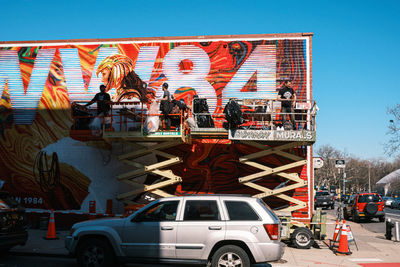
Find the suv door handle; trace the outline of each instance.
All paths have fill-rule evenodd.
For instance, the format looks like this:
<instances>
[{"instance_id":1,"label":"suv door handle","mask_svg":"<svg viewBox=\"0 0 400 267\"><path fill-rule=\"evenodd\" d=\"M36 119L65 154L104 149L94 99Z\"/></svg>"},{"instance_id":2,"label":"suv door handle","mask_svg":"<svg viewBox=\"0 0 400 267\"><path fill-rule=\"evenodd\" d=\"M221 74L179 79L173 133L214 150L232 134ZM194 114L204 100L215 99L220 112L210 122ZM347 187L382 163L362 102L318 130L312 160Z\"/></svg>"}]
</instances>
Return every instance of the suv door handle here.
<instances>
[{"instance_id":1,"label":"suv door handle","mask_svg":"<svg viewBox=\"0 0 400 267\"><path fill-rule=\"evenodd\" d=\"M223 228L220 226L209 226L208 229L211 230L220 230Z\"/></svg>"},{"instance_id":2,"label":"suv door handle","mask_svg":"<svg viewBox=\"0 0 400 267\"><path fill-rule=\"evenodd\" d=\"M161 230L173 230L173 227L169 226L163 226L162 225Z\"/></svg>"}]
</instances>

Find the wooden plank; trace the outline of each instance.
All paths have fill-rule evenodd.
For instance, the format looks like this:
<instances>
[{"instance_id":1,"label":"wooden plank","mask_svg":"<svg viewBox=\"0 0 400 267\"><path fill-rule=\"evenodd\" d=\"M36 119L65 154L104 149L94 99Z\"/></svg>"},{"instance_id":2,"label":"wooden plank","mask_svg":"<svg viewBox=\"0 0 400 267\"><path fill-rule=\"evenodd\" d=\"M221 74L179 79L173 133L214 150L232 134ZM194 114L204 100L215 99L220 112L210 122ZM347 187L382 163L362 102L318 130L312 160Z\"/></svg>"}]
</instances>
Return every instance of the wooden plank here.
<instances>
[{"instance_id":1,"label":"wooden plank","mask_svg":"<svg viewBox=\"0 0 400 267\"><path fill-rule=\"evenodd\" d=\"M168 142L163 142L156 145L144 148L137 151L127 153L118 157L118 160L122 160L132 158L136 158L143 155L151 153L156 150L168 148L183 143L180 141L166 141Z\"/></svg>"},{"instance_id":2,"label":"wooden plank","mask_svg":"<svg viewBox=\"0 0 400 267\"><path fill-rule=\"evenodd\" d=\"M278 167L273 169L273 172L276 173L289 169L290 169L307 164L307 160L300 160L302 161L295 162Z\"/></svg>"},{"instance_id":3,"label":"wooden plank","mask_svg":"<svg viewBox=\"0 0 400 267\"><path fill-rule=\"evenodd\" d=\"M283 171L289 169L306 164L303 162L307 162L305 159L304 161L296 162L292 163L279 167L269 170L264 171L254 174L239 178L239 182L241 183L265 176L272 174L278 174L278 173Z\"/></svg>"},{"instance_id":4,"label":"wooden plank","mask_svg":"<svg viewBox=\"0 0 400 267\"><path fill-rule=\"evenodd\" d=\"M243 162L257 158L267 156L267 155L276 153L276 151L278 151L290 148L297 146L303 142L290 142L290 143L275 147L267 147L266 150L261 151L248 155L244 156L239 158L239 162Z\"/></svg>"},{"instance_id":5,"label":"wooden plank","mask_svg":"<svg viewBox=\"0 0 400 267\"><path fill-rule=\"evenodd\" d=\"M182 180L180 176L175 175L171 170L153 170L152 173L165 177L171 179L176 180L180 182Z\"/></svg>"},{"instance_id":6,"label":"wooden plank","mask_svg":"<svg viewBox=\"0 0 400 267\"><path fill-rule=\"evenodd\" d=\"M159 168L163 168L176 164L178 164L183 161L178 157L171 159L161 162L148 166L146 166L143 168L125 173L117 176L117 180L121 180L128 179L143 175L152 171Z\"/></svg>"},{"instance_id":7,"label":"wooden plank","mask_svg":"<svg viewBox=\"0 0 400 267\"><path fill-rule=\"evenodd\" d=\"M138 189L141 189L143 193L144 191L145 193L144 189L147 185L130 180L125 180L122 182L124 182L131 185ZM172 197L173 195L167 193L159 189L155 189L151 191L151 192L158 195L162 197Z\"/></svg>"},{"instance_id":8,"label":"wooden plank","mask_svg":"<svg viewBox=\"0 0 400 267\"><path fill-rule=\"evenodd\" d=\"M122 199L126 198L131 197L140 193L146 192L161 188L162 188L176 183L180 181L169 179L168 180L160 182L155 184L149 185L144 185L144 187L143 189L139 189L133 190L129 192L124 193L117 196L117 199Z\"/></svg>"},{"instance_id":9,"label":"wooden plank","mask_svg":"<svg viewBox=\"0 0 400 267\"><path fill-rule=\"evenodd\" d=\"M303 181L298 175L297 173L286 173L280 172L282 173L278 173L277 175L282 177L296 182L300 182ZM245 162L245 164L267 171L271 171L272 174L272 168L266 166L255 162L249 161L250 162Z\"/></svg>"},{"instance_id":10,"label":"wooden plank","mask_svg":"<svg viewBox=\"0 0 400 267\"><path fill-rule=\"evenodd\" d=\"M276 151L275 153L279 155L293 160L296 161L304 160L304 158L284 151Z\"/></svg>"},{"instance_id":11,"label":"wooden plank","mask_svg":"<svg viewBox=\"0 0 400 267\"><path fill-rule=\"evenodd\" d=\"M173 155L172 155L168 153L162 151L156 150L152 152L155 154L166 158L174 158L177 156Z\"/></svg>"},{"instance_id":12,"label":"wooden plank","mask_svg":"<svg viewBox=\"0 0 400 267\"><path fill-rule=\"evenodd\" d=\"M173 165L177 164L182 162L182 159L179 157L175 157L158 163L143 167L147 171L151 171L156 169L160 169Z\"/></svg>"},{"instance_id":13,"label":"wooden plank","mask_svg":"<svg viewBox=\"0 0 400 267\"><path fill-rule=\"evenodd\" d=\"M264 171L253 174L239 178L238 180L241 184L242 183L249 181L265 176L272 174L272 170L268 170L270 171Z\"/></svg>"},{"instance_id":14,"label":"wooden plank","mask_svg":"<svg viewBox=\"0 0 400 267\"><path fill-rule=\"evenodd\" d=\"M126 164L137 168L140 169L144 168L144 165L141 164L133 161L127 160L124 160L120 161Z\"/></svg>"}]
</instances>

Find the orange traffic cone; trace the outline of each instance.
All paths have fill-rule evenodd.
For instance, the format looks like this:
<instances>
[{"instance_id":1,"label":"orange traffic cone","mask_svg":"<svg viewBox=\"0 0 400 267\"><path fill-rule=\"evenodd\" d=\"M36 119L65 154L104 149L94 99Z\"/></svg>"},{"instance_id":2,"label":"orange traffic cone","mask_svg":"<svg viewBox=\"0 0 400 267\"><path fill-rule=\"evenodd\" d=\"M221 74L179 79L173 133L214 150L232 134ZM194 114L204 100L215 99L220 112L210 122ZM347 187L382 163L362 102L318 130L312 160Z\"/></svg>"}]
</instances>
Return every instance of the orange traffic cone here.
<instances>
[{"instance_id":1,"label":"orange traffic cone","mask_svg":"<svg viewBox=\"0 0 400 267\"><path fill-rule=\"evenodd\" d=\"M334 233L332 240L334 242L336 242L337 237L340 230L340 227L339 222L337 219Z\"/></svg>"},{"instance_id":2,"label":"orange traffic cone","mask_svg":"<svg viewBox=\"0 0 400 267\"><path fill-rule=\"evenodd\" d=\"M56 236L55 224L54 213L53 209L51 209L50 217L48 227L48 231L46 237L43 237L44 239L49 240L55 240L59 238Z\"/></svg>"},{"instance_id":3,"label":"orange traffic cone","mask_svg":"<svg viewBox=\"0 0 400 267\"><path fill-rule=\"evenodd\" d=\"M336 255L350 255L351 253L349 249L347 235L347 228L345 220L343 220L343 224L342 226L340 239L339 243L339 247L337 251L336 250Z\"/></svg>"}]
</instances>

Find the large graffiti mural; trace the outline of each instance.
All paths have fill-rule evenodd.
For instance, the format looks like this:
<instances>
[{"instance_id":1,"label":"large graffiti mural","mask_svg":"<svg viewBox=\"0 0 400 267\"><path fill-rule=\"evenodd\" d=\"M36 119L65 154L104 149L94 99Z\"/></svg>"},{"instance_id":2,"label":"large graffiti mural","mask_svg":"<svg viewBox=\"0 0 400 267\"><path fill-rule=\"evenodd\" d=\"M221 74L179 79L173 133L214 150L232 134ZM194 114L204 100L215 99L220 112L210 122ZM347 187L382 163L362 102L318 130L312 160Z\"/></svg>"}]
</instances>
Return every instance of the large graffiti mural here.
<instances>
[{"instance_id":1,"label":"large graffiti mural","mask_svg":"<svg viewBox=\"0 0 400 267\"><path fill-rule=\"evenodd\" d=\"M106 89L113 101L135 98L145 102L162 96L162 83L167 82L174 98L189 101L195 95L208 99L211 113L219 111L229 98L276 98L277 91L285 80L292 79L298 99L311 98L309 67L311 59L307 56L308 38L296 38L222 39L214 39L198 41L184 40L178 41L158 40L105 43L49 43L25 45L1 44L0 49L0 177L4 189L12 193L24 206L32 208L51 208L63 210L87 210L89 200L96 200L99 209L105 209L106 200L128 190L127 185L116 182L115 176L128 168L117 160L117 155L125 149L123 145L112 145L100 142L84 142L72 139L69 133L72 125L71 104L76 101L90 101L104 82L104 75L112 77ZM185 160L173 170L184 178L184 183L169 189L179 194L204 192L211 193L242 192L236 178L249 171L237 165L239 154L247 147L209 144L183 145L178 149ZM280 158L268 157L271 164L279 164ZM157 161L156 157L149 157L142 161ZM305 171L299 168L299 174ZM282 181L276 180L277 185Z\"/></svg>"}]
</instances>

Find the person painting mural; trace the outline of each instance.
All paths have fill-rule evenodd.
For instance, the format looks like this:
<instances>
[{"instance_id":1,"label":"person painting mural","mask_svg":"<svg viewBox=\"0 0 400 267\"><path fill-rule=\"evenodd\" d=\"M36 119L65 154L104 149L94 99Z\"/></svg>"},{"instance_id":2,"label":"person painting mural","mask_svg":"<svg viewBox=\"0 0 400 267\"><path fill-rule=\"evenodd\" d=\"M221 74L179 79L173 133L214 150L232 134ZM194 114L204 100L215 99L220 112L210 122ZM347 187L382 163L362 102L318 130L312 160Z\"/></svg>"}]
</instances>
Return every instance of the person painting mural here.
<instances>
[{"instance_id":1,"label":"person painting mural","mask_svg":"<svg viewBox=\"0 0 400 267\"><path fill-rule=\"evenodd\" d=\"M109 94L105 92L106 88L106 86L104 85L100 85L100 92L96 94L92 100L85 105L86 107L96 102L97 104L97 115L107 116L109 111L110 111L110 103L111 99Z\"/></svg>"},{"instance_id":2,"label":"person painting mural","mask_svg":"<svg viewBox=\"0 0 400 267\"><path fill-rule=\"evenodd\" d=\"M107 116L109 115L109 112L111 108L110 104L111 100L111 98L109 94L105 92L106 88L106 86L104 85L100 85L100 92L96 94L92 100L88 102L85 106L86 107L94 103L97 103L97 117L93 119L94 120L90 123L89 127L92 131L94 133L92 134L97 136L101 134L101 129L104 122L108 128L109 123L106 117Z\"/></svg>"},{"instance_id":3,"label":"person painting mural","mask_svg":"<svg viewBox=\"0 0 400 267\"><path fill-rule=\"evenodd\" d=\"M296 128L296 126L294 114L294 110L296 103L297 96L292 87L292 81L288 80L284 82L284 86L279 90L277 99L279 100L283 100L281 104L282 122L283 126L286 122L287 120L287 116L289 113L290 120L293 126L294 131Z\"/></svg>"},{"instance_id":4,"label":"person painting mural","mask_svg":"<svg viewBox=\"0 0 400 267\"><path fill-rule=\"evenodd\" d=\"M171 119L169 115L169 112L170 114L172 109L171 100L171 95L169 91L168 90L168 83L165 83L165 81L162 85L162 89L164 93L163 92L163 97L158 100L160 103L160 110L164 116L165 125L167 130L169 130L171 125Z\"/></svg>"}]
</instances>

